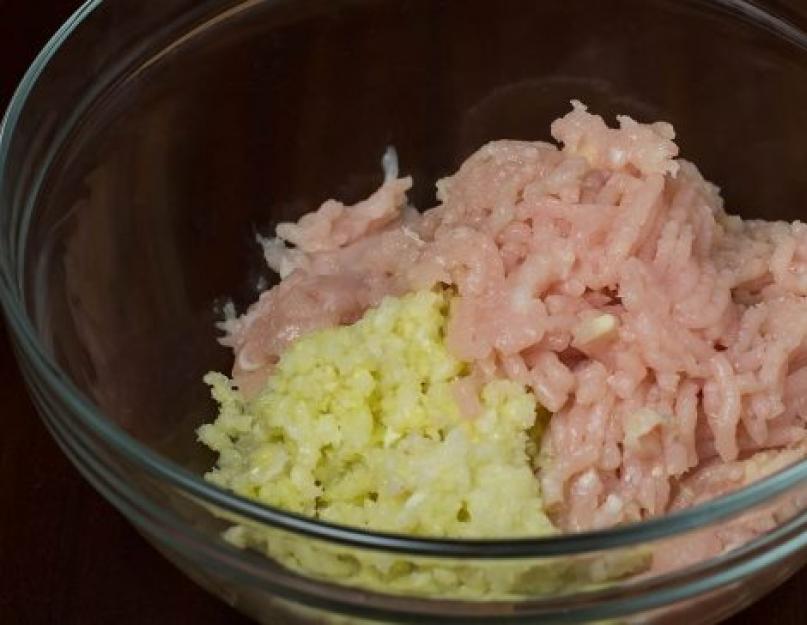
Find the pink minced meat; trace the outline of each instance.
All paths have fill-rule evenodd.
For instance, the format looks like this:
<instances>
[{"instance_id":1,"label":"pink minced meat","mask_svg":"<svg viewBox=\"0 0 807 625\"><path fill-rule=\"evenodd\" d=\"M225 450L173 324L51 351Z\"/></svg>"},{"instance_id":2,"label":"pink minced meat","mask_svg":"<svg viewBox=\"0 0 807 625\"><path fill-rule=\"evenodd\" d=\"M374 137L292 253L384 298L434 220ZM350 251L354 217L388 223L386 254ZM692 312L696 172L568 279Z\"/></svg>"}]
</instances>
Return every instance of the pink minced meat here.
<instances>
[{"instance_id":1,"label":"pink minced meat","mask_svg":"<svg viewBox=\"0 0 807 625\"><path fill-rule=\"evenodd\" d=\"M552 125L552 135L564 146L514 141L492 142L471 156L455 175L438 183L439 206L420 214L405 203L411 179L390 176L373 196L352 208L331 200L296 224L280 224L277 239L264 243L268 263L284 277L242 317L229 323L226 342L236 350L235 378L249 394L259 389L287 344L307 331L352 322L387 295L446 285L456 290L446 340L454 355L473 364L475 384L502 375L528 385L553 414L543 444L540 477L545 500L558 523L567 530L599 528L655 516L737 487L730 468L769 448L803 457L807 403L807 225L743 220L725 213L718 189L703 179L695 166L679 158L670 124L643 125L623 116L614 130L575 101L573 111Z\"/></svg>"}]
</instances>

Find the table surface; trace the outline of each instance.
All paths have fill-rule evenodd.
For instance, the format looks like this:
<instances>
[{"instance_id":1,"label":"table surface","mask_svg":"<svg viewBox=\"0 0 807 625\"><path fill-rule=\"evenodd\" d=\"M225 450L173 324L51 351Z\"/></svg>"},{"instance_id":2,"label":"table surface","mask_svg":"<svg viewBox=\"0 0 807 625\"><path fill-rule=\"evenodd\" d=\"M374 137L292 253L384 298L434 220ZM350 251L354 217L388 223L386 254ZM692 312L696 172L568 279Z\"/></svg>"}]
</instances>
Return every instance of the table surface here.
<instances>
[{"instance_id":1,"label":"table surface","mask_svg":"<svg viewBox=\"0 0 807 625\"><path fill-rule=\"evenodd\" d=\"M95 625L147 623L151 625L190 623L197 625L240 625L248 622L195 586L152 549L127 523L124 518L89 487L61 453L38 418L28 398L5 333L0 326L0 403L4 424L0 438L0 625ZM4 107L17 82L40 47L79 2L75 0L50 0L41 3L28 0L0 0L0 108ZM733 625L775 624L780 625L803 625L807 620L807 569L770 595L726 623Z\"/></svg>"}]
</instances>

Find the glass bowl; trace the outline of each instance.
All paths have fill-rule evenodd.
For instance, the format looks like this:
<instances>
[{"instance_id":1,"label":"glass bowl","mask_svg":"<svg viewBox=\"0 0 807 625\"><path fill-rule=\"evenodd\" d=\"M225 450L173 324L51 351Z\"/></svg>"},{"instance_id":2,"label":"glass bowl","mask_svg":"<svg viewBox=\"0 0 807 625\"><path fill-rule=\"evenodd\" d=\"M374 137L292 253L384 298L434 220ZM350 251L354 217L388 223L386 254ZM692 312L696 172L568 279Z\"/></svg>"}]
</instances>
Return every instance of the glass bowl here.
<instances>
[{"instance_id":1,"label":"glass bowl","mask_svg":"<svg viewBox=\"0 0 807 625\"><path fill-rule=\"evenodd\" d=\"M807 37L798 27L804 11L776 5L789 22L743 0L543 0L286 0L91 0L61 29L33 64L6 113L0 144L0 293L19 360L43 420L82 474L152 543L199 584L263 623L589 623L712 623L735 612L785 579L807 561L807 463L798 464L743 490L691 510L637 525L548 539L497 541L448 541L375 534L313 521L261 506L218 489L199 478L214 460L195 440L194 430L215 411L201 378L208 369L228 370L230 355L217 344L214 324L225 296L242 308L256 297L256 284L270 280L253 236L312 209L328 196L354 202L380 183L379 157L388 144L396 145L404 171L415 176L414 203L425 207L434 201L434 183L485 141L496 138L544 139L549 121L567 110L569 99L580 98L598 112L672 121L680 133L683 153L723 186L728 208L747 217L798 219L807 199L807 141L802 137L807 99ZM704 531L732 531L762 514L774 520L760 533L738 538L733 548L714 559L687 558L663 570L644 568L651 554L691 552ZM271 557L239 549L221 535L233 523L265 529ZM421 580L417 587L394 582L402 577Z\"/></svg>"}]
</instances>

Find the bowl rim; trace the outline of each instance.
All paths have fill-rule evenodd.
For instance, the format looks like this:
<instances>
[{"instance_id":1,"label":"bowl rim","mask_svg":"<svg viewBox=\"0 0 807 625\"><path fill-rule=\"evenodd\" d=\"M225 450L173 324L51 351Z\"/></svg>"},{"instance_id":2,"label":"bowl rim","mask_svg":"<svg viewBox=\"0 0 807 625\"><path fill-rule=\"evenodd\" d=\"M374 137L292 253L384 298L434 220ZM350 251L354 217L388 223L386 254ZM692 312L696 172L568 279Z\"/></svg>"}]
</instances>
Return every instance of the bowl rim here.
<instances>
[{"instance_id":1,"label":"bowl rim","mask_svg":"<svg viewBox=\"0 0 807 625\"><path fill-rule=\"evenodd\" d=\"M317 520L247 499L215 485L146 446L108 419L70 380L40 341L33 321L26 312L14 260L6 250L0 257L0 300L5 311L11 337L18 347L17 358L33 365L33 371L69 408L71 417L140 469L174 487L184 494L253 522L346 546L423 556L462 557L482 559L556 557L625 547L677 535L728 519L781 495L800 483L807 483L807 460L803 460L739 490L687 509L652 519L601 530L535 538L491 539L457 539L418 537L370 531ZM30 66L13 95L0 125L0 193L6 184L5 173L11 145L19 121L33 89L47 66L65 42L106 0L88 0L75 11L46 44ZM749 20L807 50L807 33L747 0L688 0L732 11L737 18ZM0 206L0 211L11 211L12 207ZM248 8L254 3L246 1L243 6Z\"/></svg>"}]
</instances>

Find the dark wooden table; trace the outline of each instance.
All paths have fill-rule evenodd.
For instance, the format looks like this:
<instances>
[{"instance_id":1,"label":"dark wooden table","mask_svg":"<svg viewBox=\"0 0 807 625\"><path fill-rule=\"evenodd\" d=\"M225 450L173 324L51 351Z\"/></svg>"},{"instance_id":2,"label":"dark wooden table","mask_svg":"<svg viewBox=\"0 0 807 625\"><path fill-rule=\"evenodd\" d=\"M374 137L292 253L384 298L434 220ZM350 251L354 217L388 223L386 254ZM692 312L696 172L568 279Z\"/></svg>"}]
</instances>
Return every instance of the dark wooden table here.
<instances>
[{"instance_id":1,"label":"dark wooden table","mask_svg":"<svg viewBox=\"0 0 807 625\"><path fill-rule=\"evenodd\" d=\"M200 590L158 555L126 522L123 518L85 483L54 444L30 404L4 332L0 326L0 410L3 418L0 433L0 625L107 625L150 624L239 625L247 621ZM78 4L77 0L0 0L0 108L4 107L15 86L39 48ZM729 621L729 625L804 625L807 621L807 569L755 606Z\"/></svg>"}]
</instances>

